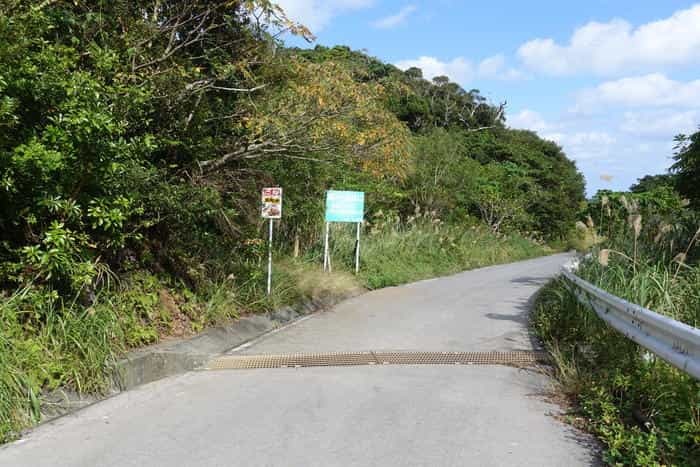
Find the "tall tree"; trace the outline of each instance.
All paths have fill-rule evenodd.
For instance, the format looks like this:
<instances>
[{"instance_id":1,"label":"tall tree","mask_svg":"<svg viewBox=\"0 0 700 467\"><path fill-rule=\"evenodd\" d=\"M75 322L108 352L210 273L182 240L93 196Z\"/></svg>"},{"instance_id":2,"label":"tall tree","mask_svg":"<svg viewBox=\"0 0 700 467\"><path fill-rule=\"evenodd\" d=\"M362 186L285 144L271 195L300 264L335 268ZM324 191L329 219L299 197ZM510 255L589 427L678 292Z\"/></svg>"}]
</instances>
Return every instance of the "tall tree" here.
<instances>
[{"instance_id":1,"label":"tall tree","mask_svg":"<svg viewBox=\"0 0 700 467\"><path fill-rule=\"evenodd\" d=\"M630 192L637 193L649 192L661 187L675 188L676 182L676 176L669 174L661 174L657 175L647 175L637 180L637 182L630 187Z\"/></svg>"},{"instance_id":2,"label":"tall tree","mask_svg":"<svg viewBox=\"0 0 700 467\"><path fill-rule=\"evenodd\" d=\"M693 202L696 208L700 203L700 130L691 135L678 135L675 140L676 144L674 158L674 163L671 168L672 173L676 174L677 188L679 192Z\"/></svg>"}]
</instances>

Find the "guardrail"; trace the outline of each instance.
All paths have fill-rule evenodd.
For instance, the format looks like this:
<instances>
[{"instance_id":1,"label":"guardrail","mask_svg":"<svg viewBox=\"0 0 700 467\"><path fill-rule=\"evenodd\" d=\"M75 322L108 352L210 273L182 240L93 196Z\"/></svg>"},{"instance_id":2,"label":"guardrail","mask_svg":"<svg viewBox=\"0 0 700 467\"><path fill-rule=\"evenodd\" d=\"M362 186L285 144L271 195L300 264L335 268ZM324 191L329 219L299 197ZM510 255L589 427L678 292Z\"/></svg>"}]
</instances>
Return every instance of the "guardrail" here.
<instances>
[{"instance_id":1,"label":"guardrail","mask_svg":"<svg viewBox=\"0 0 700 467\"><path fill-rule=\"evenodd\" d=\"M604 321L630 339L674 366L700 380L700 329L698 329L622 299L601 289L574 274L577 264L572 264L564 267L562 271L572 290L582 304L591 306Z\"/></svg>"}]
</instances>

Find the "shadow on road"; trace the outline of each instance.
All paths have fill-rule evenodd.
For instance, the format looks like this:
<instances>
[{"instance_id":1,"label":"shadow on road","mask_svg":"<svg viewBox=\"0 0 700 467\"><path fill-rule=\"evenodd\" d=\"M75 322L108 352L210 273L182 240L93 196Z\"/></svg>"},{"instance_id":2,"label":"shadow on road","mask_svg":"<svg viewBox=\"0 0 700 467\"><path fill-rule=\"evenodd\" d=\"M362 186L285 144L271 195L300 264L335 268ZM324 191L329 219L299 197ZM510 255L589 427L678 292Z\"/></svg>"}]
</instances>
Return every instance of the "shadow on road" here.
<instances>
[{"instance_id":1,"label":"shadow on road","mask_svg":"<svg viewBox=\"0 0 700 467\"><path fill-rule=\"evenodd\" d=\"M531 276L526 276L512 279L510 282L516 284L520 284L530 286L541 286L545 285L548 281L552 279L550 276L537 277Z\"/></svg>"},{"instance_id":2,"label":"shadow on road","mask_svg":"<svg viewBox=\"0 0 700 467\"><path fill-rule=\"evenodd\" d=\"M512 308L516 311L513 313L486 313L484 316L490 319L500 321L510 321L519 324L519 332L525 341L529 341L530 348L534 350L538 350L543 348L541 342L530 330L529 324L530 316L541 287L551 280L552 276L525 276L514 278L510 282L516 284L520 284L532 288L533 292L527 299L519 300L512 302ZM513 337L504 335L499 337L508 341L513 341Z\"/></svg>"}]
</instances>

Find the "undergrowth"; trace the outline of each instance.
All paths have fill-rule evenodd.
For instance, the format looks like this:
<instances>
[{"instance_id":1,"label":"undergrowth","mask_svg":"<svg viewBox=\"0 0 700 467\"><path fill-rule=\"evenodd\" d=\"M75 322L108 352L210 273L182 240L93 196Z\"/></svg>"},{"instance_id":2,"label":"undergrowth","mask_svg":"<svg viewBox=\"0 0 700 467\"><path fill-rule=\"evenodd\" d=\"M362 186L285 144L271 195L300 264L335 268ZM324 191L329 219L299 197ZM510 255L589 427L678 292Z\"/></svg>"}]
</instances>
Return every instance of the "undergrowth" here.
<instances>
[{"instance_id":1,"label":"undergrowth","mask_svg":"<svg viewBox=\"0 0 700 467\"><path fill-rule=\"evenodd\" d=\"M598 436L605 446L604 460L611 465L661 465L700 466L700 383L641 348L611 328L590 309L580 304L561 279L546 286L538 297L532 322L535 332L554 356L560 390L572 400L577 414L584 417L591 432ZM617 272L600 270L598 265L591 263L582 268L582 275L615 293L648 306L656 306L671 315L691 321L698 312L693 293L679 296L679 300L663 290L684 290L685 284L668 288L656 275L665 276L656 268L638 272L632 281Z\"/></svg>"},{"instance_id":2,"label":"undergrowth","mask_svg":"<svg viewBox=\"0 0 700 467\"><path fill-rule=\"evenodd\" d=\"M547 285L538 297L531 323L535 332L554 356L560 390L571 399L577 413L585 419L588 428L603 442L606 462L612 465L700 466L700 382L652 354L606 324L590 307L579 302L563 278ZM590 203L591 213L579 231L587 230L597 239L595 248L583 258L577 272L579 276L615 295L695 327L700 326L700 259L697 248L700 237L697 214L684 208L678 197L607 193ZM594 226L592 214L599 218L599 227Z\"/></svg>"}]
</instances>

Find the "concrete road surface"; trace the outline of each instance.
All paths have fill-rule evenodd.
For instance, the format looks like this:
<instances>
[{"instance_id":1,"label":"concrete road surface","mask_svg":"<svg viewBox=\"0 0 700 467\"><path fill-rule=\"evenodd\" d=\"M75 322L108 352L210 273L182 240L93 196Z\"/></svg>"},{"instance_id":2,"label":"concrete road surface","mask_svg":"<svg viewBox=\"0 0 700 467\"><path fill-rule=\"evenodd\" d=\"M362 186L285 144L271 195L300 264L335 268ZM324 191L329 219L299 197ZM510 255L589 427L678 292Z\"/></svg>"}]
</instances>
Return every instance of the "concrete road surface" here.
<instances>
[{"instance_id":1,"label":"concrete road surface","mask_svg":"<svg viewBox=\"0 0 700 467\"><path fill-rule=\"evenodd\" d=\"M537 371L498 366L451 366L409 365L247 370L198 371L146 385L40 427L16 443L0 448L0 466L476 466L563 466L597 465L596 448L590 437L558 421L559 409L544 397L552 382ZM472 271L445 278L377 291L345 302L332 311L316 315L234 351L238 354L387 350L460 351L530 350L534 348L526 328L530 301L539 287L569 258L565 254Z\"/></svg>"}]
</instances>

